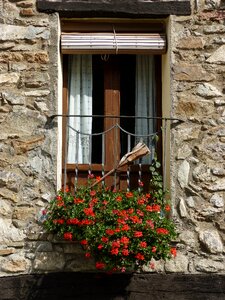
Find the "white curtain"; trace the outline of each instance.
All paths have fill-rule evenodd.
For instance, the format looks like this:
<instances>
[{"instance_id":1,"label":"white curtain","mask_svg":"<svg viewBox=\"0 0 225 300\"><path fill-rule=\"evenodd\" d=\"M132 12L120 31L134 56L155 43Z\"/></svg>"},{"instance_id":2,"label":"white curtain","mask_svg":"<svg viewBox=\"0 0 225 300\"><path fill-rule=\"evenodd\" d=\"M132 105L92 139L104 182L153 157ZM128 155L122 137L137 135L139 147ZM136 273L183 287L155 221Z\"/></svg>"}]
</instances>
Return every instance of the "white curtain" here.
<instances>
[{"instance_id":1,"label":"white curtain","mask_svg":"<svg viewBox=\"0 0 225 300\"><path fill-rule=\"evenodd\" d=\"M70 72L69 85L69 115L92 115L92 55L71 55L69 63ZM77 117L69 117L68 124L68 140L67 163L77 163L84 164L90 162L91 149L90 140L91 140L89 135L92 131L92 118L88 117L81 118Z\"/></svg>"},{"instance_id":2,"label":"white curtain","mask_svg":"<svg viewBox=\"0 0 225 300\"><path fill-rule=\"evenodd\" d=\"M145 117L151 117L156 115L155 100L155 80L154 61L154 57L147 55L137 55L136 60L136 87L135 104L135 108L136 116ZM136 119L135 126L135 135L146 135L155 131L155 120L151 119ZM149 163L150 159L146 157L142 162L145 163ZM143 139L148 145L151 141L144 137ZM141 139L138 137L136 143ZM152 153L155 150L151 149Z\"/></svg>"}]
</instances>

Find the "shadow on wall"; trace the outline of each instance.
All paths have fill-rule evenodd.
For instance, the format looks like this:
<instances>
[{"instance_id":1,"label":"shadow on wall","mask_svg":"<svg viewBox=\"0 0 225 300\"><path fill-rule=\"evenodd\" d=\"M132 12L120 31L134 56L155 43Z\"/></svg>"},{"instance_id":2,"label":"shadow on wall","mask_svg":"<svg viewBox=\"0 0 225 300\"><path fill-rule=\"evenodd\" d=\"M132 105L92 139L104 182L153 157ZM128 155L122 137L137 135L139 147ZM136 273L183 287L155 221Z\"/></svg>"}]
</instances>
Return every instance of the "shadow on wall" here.
<instances>
[{"instance_id":1,"label":"shadow on wall","mask_svg":"<svg viewBox=\"0 0 225 300\"><path fill-rule=\"evenodd\" d=\"M4 277L0 278L0 300L93 300L141 300L145 299L164 300L193 300L194 297L199 300L225 300L225 275L193 275L171 274L164 275L158 274L141 274L133 273L114 274L96 273L59 273L27 275Z\"/></svg>"}]
</instances>

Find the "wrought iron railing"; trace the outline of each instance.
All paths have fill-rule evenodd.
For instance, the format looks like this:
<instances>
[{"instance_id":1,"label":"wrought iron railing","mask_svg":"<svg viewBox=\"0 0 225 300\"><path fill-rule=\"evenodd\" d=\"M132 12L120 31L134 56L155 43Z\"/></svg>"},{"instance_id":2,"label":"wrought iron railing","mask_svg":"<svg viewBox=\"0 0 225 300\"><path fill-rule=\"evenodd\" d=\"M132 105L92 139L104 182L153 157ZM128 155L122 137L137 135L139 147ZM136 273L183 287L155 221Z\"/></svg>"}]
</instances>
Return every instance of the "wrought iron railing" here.
<instances>
[{"instance_id":1,"label":"wrought iron railing","mask_svg":"<svg viewBox=\"0 0 225 300\"><path fill-rule=\"evenodd\" d=\"M117 116L95 115L54 115L50 117L50 122L57 117L67 118L66 127L66 133L64 149L63 174L64 172L63 186L66 186L67 179L68 159L68 147L67 147L69 139L68 133L71 129L74 133L74 161L70 164L74 165L74 183L75 189L78 184L79 175L81 171L80 168L82 164L78 159L78 155L79 151L78 146L78 141L80 137L86 137L89 146L88 159L84 162L87 167L87 176L93 172L93 165L96 164L93 153L96 153L95 138L101 139L100 148L96 149L101 160L96 163L101 166L100 172L102 177L104 177L108 171L106 168L105 160L106 154L106 143L107 135L113 132L114 142L114 149L109 149L115 153L113 162L114 174L114 180L116 185L117 176L118 158L117 148L120 140L122 140L122 143L120 143L123 147L121 156L131 151L134 146L140 141L146 144L146 145L150 150L150 154L148 158L142 157L132 163L137 165L138 173L138 180L142 181L142 175L143 165L150 165L153 158L157 150L157 146L158 138L161 145L160 149L162 155L160 155L162 161L163 179L163 183L165 188L166 172L166 164L168 156L168 152L169 142L168 135L170 128L171 122L180 122L181 120L174 118L147 117L131 116ZM71 118L93 118L108 119L112 119L116 120L113 125L105 130L100 130L100 132L91 132L93 133L82 132L71 126L69 120ZM134 119L147 119L154 123L153 130L144 134L136 134L135 132L131 132L120 125L120 120L131 120ZM127 188L129 191L130 185L130 166L127 164L126 173ZM102 154L99 155L99 150Z\"/></svg>"}]
</instances>

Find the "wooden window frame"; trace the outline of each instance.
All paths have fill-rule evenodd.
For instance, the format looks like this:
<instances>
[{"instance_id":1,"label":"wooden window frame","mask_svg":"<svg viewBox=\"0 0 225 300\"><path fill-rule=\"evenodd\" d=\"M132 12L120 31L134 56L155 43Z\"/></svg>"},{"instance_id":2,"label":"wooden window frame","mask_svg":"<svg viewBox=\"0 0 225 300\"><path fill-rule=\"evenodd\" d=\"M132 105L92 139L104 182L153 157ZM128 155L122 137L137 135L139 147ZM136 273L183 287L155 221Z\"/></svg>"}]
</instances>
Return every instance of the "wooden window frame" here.
<instances>
[{"instance_id":1,"label":"wooden window frame","mask_svg":"<svg viewBox=\"0 0 225 300\"><path fill-rule=\"evenodd\" d=\"M155 68L156 74L155 73L156 83L156 101L157 117L159 117L157 120L157 125L156 131L159 132L159 141L157 145L157 154L160 161L162 157L162 141L161 130L162 123L160 118L162 115L162 99L161 66L161 55L156 55L155 58L157 67ZM104 76L104 92L105 104L108 110L115 115L120 115L119 106L115 107L110 100L114 96L119 94L118 88L119 84L118 80L114 80L119 76L112 76L112 73L109 69L108 72L109 76ZM63 57L63 114L66 115L68 114L68 70L67 71L68 63L68 55L64 54ZM113 142L113 138L111 136L106 143L107 146L104 153L108 153L105 163L104 168L104 172L107 172L114 167L111 162L115 160L110 150L114 146ZM79 172L79 184L82 184L87 178L88 173L90 166L87 164L78 164ZM65 162L65 156L66 136L67 118L63 118L62 135L63 148L62 155L62 161ZM72 174L77 166L74 164L64 164L63 169L63 174L66 170L68 176L67 180L71 182L71 178L75 175L70 175L68 174ZM92 164L91 168L96 175L101 175L102 169L102 164ZM110 127L115 123L115 119L106 119L103 126ZM137 173L139 170L137 165L132 166L132 171ZM134 30L135 27L137 31L141 30L142 25L137 27L133 26L128 30ZM142 170L143 173L148 172L150 167L144 166ZM99 23L96 27L92 27L92 31L95 30L99 30ZM124 177L126 172L125 166L121 171L121 175L124 171ZM107 85L112 86L107 91L105 88ZM106 179L106 184L112 184L109 180ZM66 24L72 28L74 27L69 23ZM162 24L159 25L162 31ZM124 24L127 29L128 24ZM122 25L121 30L125 30ZM111 88L114 84L115 89ZM117 100L119 101L119 96L117 96ZM86 25L82 25L86 28ZM117 149L117 150L119 154L119 149ZM105 30L108 28L107 25ZM113 75L117 75L116 73Z\"/></svg>"}]
</instances>

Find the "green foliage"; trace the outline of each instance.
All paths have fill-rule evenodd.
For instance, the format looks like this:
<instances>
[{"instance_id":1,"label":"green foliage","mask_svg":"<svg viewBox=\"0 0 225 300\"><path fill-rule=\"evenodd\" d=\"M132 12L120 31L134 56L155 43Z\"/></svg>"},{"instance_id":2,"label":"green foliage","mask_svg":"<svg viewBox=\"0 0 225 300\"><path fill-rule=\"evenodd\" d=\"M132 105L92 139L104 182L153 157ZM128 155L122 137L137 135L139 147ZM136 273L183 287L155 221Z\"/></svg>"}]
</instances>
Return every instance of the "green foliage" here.
<instances>
[{"instance_id":1,"label":"green foliage","mask_svg":"<svg viewBox=\"0 0 225 300\"><path fill-rule=\"evenodd\" d=\"M171 242L176 236L174 224L168 216L170 209L169 203L165 201L165 192L163 191L162 178L159 172L160 165L156 160L149 170L152 172L151 191L147 193L142 192L142 183L140 183L140 188L136 190L128 192L122 191L112 191L105 186L97 185L93 188L90 187L94 179L91 175L86 186L82 186L77 189L74 196L68 191L59 191L58 195L52 200L49 206L44 213L46 215L46 219L43 225L48 232L52 232L66 240L70 241L75 240L80 242L84 249L86 257L94 257L96 262L96 268L105 270L124 271L128 269L136 270L149 263L153 257L155 260L164 259L168 259L176 255L176 249L171 248Z\"/></svg>"}]
</instances>

